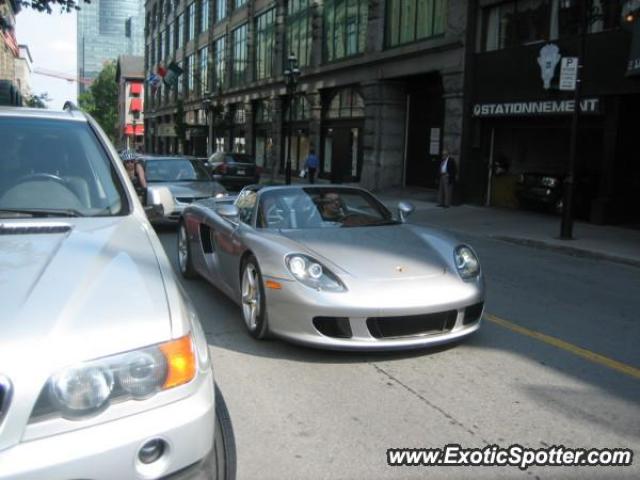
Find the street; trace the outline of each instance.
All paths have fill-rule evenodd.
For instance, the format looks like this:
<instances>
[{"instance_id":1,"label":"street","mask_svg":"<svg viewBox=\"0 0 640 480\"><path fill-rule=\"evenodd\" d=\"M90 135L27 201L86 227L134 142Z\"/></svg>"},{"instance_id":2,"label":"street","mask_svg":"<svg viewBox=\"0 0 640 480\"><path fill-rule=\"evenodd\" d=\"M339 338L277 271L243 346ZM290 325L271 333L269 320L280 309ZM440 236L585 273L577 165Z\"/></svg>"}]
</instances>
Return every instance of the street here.
<instances>
[{"instance_id":1,"label":"street","mask_svg":"<svg viewBox=\"0 0 640 480\"><path fill-rule=\"evenodd\" d=\"M441 348L397 353L344 353L303 348L276 340L257 342L247 335L239 307L203 280L183 281L198 311L211 346L217 380L225 396L235 428L239 479L361 478L638 478L640 474L637 458L631 467L531 467L524 472L516 467L464 467L387 466L388 448L441 448L448 444L459 444L465 448L519 444L525 447L628 448L640 452L640 383L638 378L640 325L635 321L639 307L640 269L520 246L485 237L464 237L480 255L488 286L484 325L476 335L460 343ZM167 228L158 234L175 267L176 257L176 232Z\"/></svg>"}]
</instances>

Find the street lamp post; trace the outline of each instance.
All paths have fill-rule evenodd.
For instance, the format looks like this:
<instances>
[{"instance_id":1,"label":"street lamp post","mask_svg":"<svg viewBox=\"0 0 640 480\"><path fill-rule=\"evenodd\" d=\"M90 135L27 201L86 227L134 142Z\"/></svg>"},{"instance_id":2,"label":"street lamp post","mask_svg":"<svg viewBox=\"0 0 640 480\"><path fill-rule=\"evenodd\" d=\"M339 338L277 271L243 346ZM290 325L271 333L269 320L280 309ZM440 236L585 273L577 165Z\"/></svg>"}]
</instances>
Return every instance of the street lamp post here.
<instances>
[{"instance_id":1,"label":"street lamp post","mask_svg":"<svg viewBox=\"0 0 640 480\"><path fill-rule=\"evenodd\" d=\"M210 157L213 152L212 141L213 143L213 137L212 132L213 122L210 118L210 114L212 105L212 101L210 97L210 92L205 92L204 97L202 101L202 106L205 112L208 129L207 136L207 157Z\"/></svg>"},{"instance_id":2,"label":"street lamp post","mask_svg":"<svg viewBox=\"0 0 640 480\"><path fill-rule=\"evenodd\" d=\"M286 88L289 104L288 135L287 156L285 168L285 181L287 185L291 184L291 143L293 131L293 127L292 123L293 117L293 101L300 72L297 59L292 52L287 59L287 67L283 72L286 82Z\"/></svg>"},{"instance_id":3,"label":"street lamp post","mask_svg":"<svg viewBox=\"0 0 640 480\"><path fill-rule=\"evenodd\" d=\"M603 18L603 12L599 9L602 7L588 6L583 0L562 0L566 7L570 7L574 2L577 3L579 23L579 34L580 38L577 56L578 67L574 92L574 109L572 113L572 118L570 140L570 151L568 168L568 172L564 180L563 199L560 239L569 240L573 239L573 194L574 194L577 157L578 129L580 112L582 84L583 68L586 47L587 31L589 25Z\"/></svg>"}]
</instances>

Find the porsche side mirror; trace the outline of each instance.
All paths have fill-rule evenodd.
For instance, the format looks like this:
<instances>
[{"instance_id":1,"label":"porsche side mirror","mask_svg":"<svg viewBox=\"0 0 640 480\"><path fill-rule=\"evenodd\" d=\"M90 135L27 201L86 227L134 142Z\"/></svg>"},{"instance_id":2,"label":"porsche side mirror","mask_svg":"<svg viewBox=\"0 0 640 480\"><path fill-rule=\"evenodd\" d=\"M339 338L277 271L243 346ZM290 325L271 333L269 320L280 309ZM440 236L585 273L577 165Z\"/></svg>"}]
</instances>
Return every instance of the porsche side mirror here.
<instances>
[{"instance_id":1,"label":"porsche side mirror","mask_svg":"<svg viewBox=\"0 0 640 480\"><path fill-rule=\"evenodd\" d=\"M217 206L216 211L220 216L229 221L233 223L237 223L239 215L239 210L236 205L228 204L224 204Z\"/></svg>"},{"instance_id":2,"label":"porsche side mirror","mask_svg":"<svg viewBox=\"0 0 640 480\"><path fill-rule=\"evenodd\" d=\"M149 186L147 190L145 210L150 221L161 218L167 214L167 215L175 210L175 200L169 188L164 186Z\"/></svg>"},{"instance_id":3,"label":"porsche side mirror","mask_svg":"<svg viewBox=\"0 0 640 480\"><path fill-rule=\"evenodd\" d=\"M401 222L405 223L409 215L411 215L415 209L414 205L412 203L404 201L400 201L398 205L398 212Z\"/></svg>"}]
</instances>

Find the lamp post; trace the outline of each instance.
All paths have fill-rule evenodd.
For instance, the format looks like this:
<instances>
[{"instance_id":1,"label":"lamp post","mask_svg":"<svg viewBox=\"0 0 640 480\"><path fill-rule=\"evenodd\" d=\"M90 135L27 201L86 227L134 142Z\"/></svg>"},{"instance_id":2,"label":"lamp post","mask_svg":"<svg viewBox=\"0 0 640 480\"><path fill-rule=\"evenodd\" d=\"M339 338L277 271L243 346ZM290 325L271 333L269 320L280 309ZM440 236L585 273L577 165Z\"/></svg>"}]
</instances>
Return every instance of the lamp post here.
<instances>
[{"instance_id":1,"label":"lamp post","mask_svg":"<svg viewBox=\"0 0 640 480\"><path fill-rule=\"evenodd\" d=\"M212 119L210 119L210 115L212 103L210 96L210 92L206 91L204 95L202 102L202 106L206 116L206 122L208 127L207 138L207 157L210 157L213 152L212 145Z\"/></svg>"},{"instance_id":2,"label":"lamp post","mask_svg":"<svg viewBox=\"0 0 640 480\"><path fill-rule=\"evenodd\" d=\"M285 182L287 185L291 184L291 139L293 132L292 120L293 118L293 101L300 72L297 59L292 52L287 59L287 68L283 71L286 83L286 88L289 104L288 135L287 156L285 168Z\"/></svg>"},{"instance_id":3,"label":"lamp post","mask_svg":"<svg viewBox=\"0 0 640 480\"><path fill-rule=\"evenodd\" d=\"M563 7L569 8L575 4L578 10L579 32L580 37L577 58L578 67L574 92L574 109L572 113L572 118L570 140L570 149L568 171L564 181L563 200L560 239L569 240L573 239L573 196L575 185L576 163L578 135L578 128L580 112L583 67L586 47L587 30L590 25L604 17L601 8L593 5L587 7L587 2L580 0L561 0Z\"/></svg>"}]
</instances>

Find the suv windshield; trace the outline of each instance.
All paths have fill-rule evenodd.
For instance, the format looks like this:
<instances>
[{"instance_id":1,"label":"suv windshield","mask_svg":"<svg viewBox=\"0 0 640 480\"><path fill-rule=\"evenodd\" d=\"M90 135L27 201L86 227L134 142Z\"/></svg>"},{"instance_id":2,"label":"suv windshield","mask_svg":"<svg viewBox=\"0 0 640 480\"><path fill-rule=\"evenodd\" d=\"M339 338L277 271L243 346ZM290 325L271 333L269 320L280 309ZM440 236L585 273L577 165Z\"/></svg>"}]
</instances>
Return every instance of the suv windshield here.
<instances>
[{"instance_id":1,"label":"suv windshield","mask_svg":"<svg viewBox=\"0 0 640 480\"><path fill-rule=\"evenodd\" d=\"M99 216L124 214L127 210L127 203L123 188L109 159L88 124L84 122L38 118L0 117L0 218L20 216Z\"/></svg>"},{"instance_id":2,"label":"suv windshield","mask_svg":"<svg viewBox=\"0 0 640 480\"><path fill-rule=\"evenodd\" d=\"M144 161L145 167L145 173L147 182L189 182L194 181L203 182L212 181L203 164L199 160L181 159L177 158L175 159L159 159L155 160L149 159Z\"/></svg>"}]
</instances>

